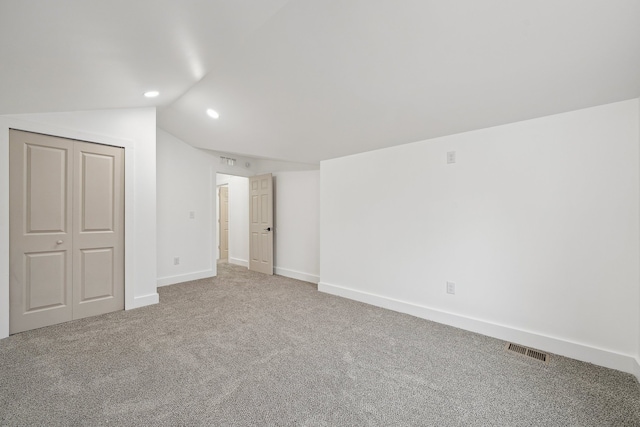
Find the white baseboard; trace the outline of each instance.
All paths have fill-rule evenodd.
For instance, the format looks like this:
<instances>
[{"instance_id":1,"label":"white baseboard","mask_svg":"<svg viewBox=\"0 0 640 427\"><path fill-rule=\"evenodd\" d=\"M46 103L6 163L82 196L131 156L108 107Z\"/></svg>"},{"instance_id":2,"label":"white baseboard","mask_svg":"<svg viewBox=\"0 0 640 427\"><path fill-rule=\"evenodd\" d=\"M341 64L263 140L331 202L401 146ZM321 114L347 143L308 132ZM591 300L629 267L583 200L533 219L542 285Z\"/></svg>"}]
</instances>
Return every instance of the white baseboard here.
<instances>
[{"instance_id":1,"label":"white baseboard","mask_svg":"<svg viewBox=\"0 0 640 427\"><path fill-rule=\"evenodd\" d=\"M228 263L238 265L249 268L249 262L246 260L245 260L234 258L229 257Z\"/></svg>"},{"instance_id":2,"label":"white baseboard","mask_svg":"<svg viewBox=\"0 0 640 427\"><path fill-rule=\"evenodd\" d=\"M357 290L321 282L317 285L319 291L335 295L373 305L466 330L560 355L633 374L640 380L640 367L635 357L564 340L478 319L439 310Z\"/></svg>"},{"instance_id":3,"label":"white baseboard","mask_svg":"<svg viewBox=\"0 0 640 427\"><path fill-rule=\"evenodd\" d=\"M635 367L634 374L639 382L640 382L640 356L634 360L635 364L634 369Z\"/></svg>"},{"instance_id":4,"label":"white baseboard","mask_svg":"<svg viewBox=\"0 0 640 427\"><path fill-rule=\"evenodd\" d=\"M320 279L319 276L301 272L284 268L278 267L274 267L275 274L299 280L313 283L317 285Z\"/></svg>"},{"instance_id":5,"label":"white baseboard","mask_svg":"<svg viewBox=\"0 0 640 427\"><path fill-rule=\"evenodd\" d=\"M316 284L319 282L319 276L301 272L289 269L274 266L274 273L282 276L304 281L310 282ZM229 257L228 262L231 264L237 265L249 268L249 262L245 260Z\"/></svg>"},{"instance_id":6,"label":"white baseboard","mask_svg":"<svg viewBox=\"0 0 640 427\"><path fill-rule=\"evenodd\" d=\"M136 297L135 296L131 306L125 307L126 310L128 310L142 307L159 303L159 293L152 293L152 294Z\"/></svg>"},{"instance_id":7,"label":"white baseboard","mask_svg":"<svg viewBox=\"0 0 640 427\"><path fill-rule=\"evenodd\" d=\"M164 277L157 279L157 287L167 286L169 285L195 280L212 277L216 276L213 270L205 270L186 274Z\"/></svg>"}]
</instances>

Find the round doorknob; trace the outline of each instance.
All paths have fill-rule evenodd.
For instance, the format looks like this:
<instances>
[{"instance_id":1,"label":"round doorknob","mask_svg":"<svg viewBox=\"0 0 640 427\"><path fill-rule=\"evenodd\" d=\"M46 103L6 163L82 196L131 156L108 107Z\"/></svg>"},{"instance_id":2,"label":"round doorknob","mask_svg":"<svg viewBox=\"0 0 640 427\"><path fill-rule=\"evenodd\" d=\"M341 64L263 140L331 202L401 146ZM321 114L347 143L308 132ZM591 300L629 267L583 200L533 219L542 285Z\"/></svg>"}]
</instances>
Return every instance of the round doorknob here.
<instances>
[{"instance_id":1,"label":"round doorknob","mask_svg":"<svg viewBox=\"0 0 640 427\"><path fill-rule=\"evenodd\" d=\"M63 241L62 240L58 240L56 243L59 245L63 243Z\"/></svg>"}]
</instances>

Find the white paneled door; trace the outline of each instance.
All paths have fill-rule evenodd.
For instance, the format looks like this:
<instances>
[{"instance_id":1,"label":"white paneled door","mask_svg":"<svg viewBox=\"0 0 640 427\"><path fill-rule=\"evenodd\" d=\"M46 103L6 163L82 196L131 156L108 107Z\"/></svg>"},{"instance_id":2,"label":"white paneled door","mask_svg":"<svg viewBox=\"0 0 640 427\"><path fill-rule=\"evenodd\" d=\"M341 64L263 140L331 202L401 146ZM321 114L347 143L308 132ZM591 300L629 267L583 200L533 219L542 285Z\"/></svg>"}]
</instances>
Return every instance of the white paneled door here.
<instances>
[{"instance_id":1,"label":"white paneled door","mask_svg":"<svg viewBox=\"0 0 640 427\"><path fill-rule=\"evenodd\" d=\"M272 275L273 273L273 200L272 177L270 173L249 178L250 192L250 258L249 269L255 271Z\"/></svg>"},{"instance_id":2,"label":"white paneled door","mask_svg":"<svg viewBox=\"0 0 640 427\"><path fill-rule=\"evenodd\" d=\"M124 149L20 131L10 130L10 334L67 321L124 309Z\"/></svg>"}]
</instances>

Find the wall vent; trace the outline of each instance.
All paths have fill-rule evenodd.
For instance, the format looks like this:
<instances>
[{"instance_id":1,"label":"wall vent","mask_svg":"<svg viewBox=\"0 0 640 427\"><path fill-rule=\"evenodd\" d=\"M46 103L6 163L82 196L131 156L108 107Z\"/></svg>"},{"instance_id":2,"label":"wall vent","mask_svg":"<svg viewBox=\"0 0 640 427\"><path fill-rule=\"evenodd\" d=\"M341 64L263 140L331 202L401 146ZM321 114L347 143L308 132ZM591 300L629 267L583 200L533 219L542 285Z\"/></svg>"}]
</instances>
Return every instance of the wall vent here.
<instances>
[{"instance_id":1,"label":"wall vent","mask_svg":"<svg viewBox=\"0 0 640 427\"><path fill-rule=\"evenodd\" d=\"M507 350L521 355L541 361L546 363L549 359L549 355L540 351L532 349L516 344L511 343L507 343L506 348Z\"/></svg>"}]
</instances>

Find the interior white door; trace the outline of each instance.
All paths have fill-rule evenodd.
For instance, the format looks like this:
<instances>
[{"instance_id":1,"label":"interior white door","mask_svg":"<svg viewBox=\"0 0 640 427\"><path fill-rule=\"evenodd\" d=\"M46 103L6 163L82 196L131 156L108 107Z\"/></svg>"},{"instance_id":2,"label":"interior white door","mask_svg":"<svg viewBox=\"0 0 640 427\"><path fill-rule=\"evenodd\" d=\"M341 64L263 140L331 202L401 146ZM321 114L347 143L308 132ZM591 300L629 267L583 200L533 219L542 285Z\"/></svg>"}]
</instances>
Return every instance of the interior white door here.
<instances>
[{"instance_id":1,"label":"interior white door","mask_svg":"<svg viewBox=\"0 0 640 427\"><path fill-rule=\"evenodd\" d=\"M270 173L249 178L250 192L250 256L249 269L255 271L271 275L273 274L273 199L272 176Z\"/></svg>"},{"instance_id":2,"label":"interior white door","mask_svg":"<svg viewBox=\"0 0 640 427\"><path fill-rule=\"evenodd\" d=\"M124 308L124 163L123 149L33 133L10 130L10 334Z\"/></svg>"}]
</instances>

